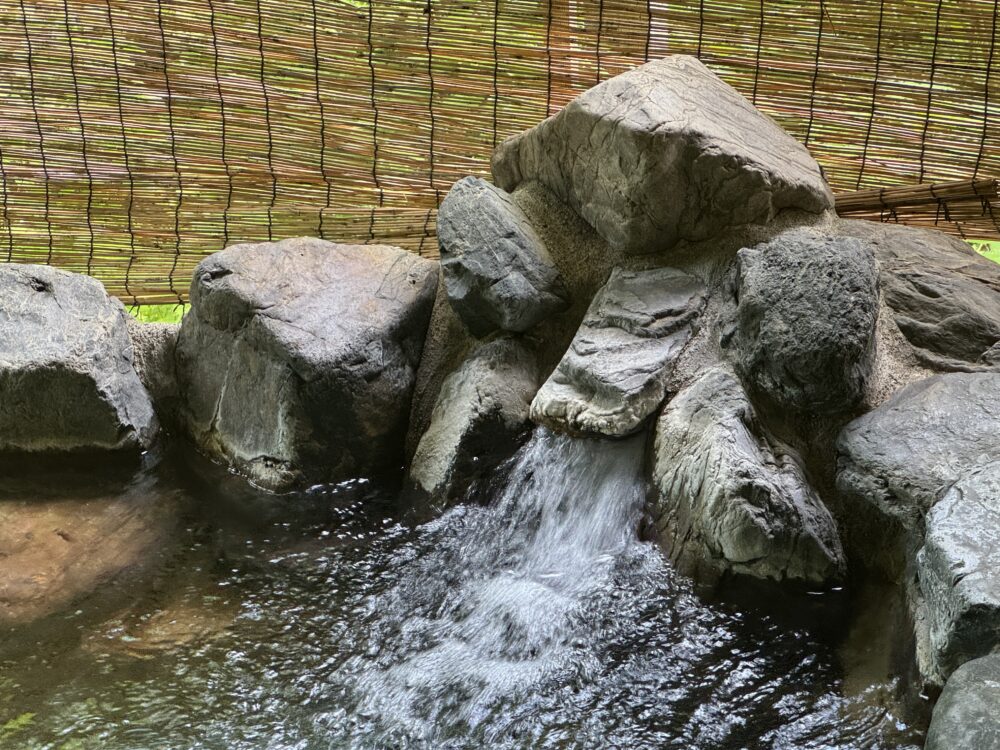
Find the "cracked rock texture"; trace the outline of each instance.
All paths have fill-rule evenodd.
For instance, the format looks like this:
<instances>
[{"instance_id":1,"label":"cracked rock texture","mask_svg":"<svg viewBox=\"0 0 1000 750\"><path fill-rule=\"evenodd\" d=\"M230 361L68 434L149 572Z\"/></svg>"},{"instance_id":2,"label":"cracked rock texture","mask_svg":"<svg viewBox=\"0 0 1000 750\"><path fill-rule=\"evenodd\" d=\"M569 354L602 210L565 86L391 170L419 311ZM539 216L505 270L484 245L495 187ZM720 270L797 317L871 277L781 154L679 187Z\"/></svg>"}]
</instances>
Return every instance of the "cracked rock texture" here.
<instances>
[{"instance_id":1,"label":"cracked rock texture","mask_svg":"<svg viewBox=\"0 0 1000 750\"><path fill-rule=\"evenodd\" d=\"M917 557L917 571L928 623L932 674L946 679L960 664L995 651L1000 647L1000 459L983 468L963 477L951 487L927 515L924 545Z\"/></svg>"},{"instance_id":2,"label":"cracked rock texture","mask_svg":"<svg viewBox=\"0 0 1000 750\"><path fill-rule=\"evenodd\" d=\"M207 258L197 266L191 288L191 310L184 318L176 346L177 378L184 400L179 416L198 446L266 488L279 490L314 482L334 481L400 467L416 366L419 361L436 288L438 264L391 246L346 246L308 237L269 243L237 245Z\"/></svg>"},{"instance_id":3,"label":"cracked rock texture","mask_svg":"<svg viewBox=\"0 0 1000 750\"><path fill-rule=\"evenodd\" d=\"M997 708L1000 704L1000 654L983 657L967 663L957 670L949 680L935 706L924 750L1000 750L1000 724L997 720Z\"/></svg>"},{"instance_id":4,"label":"cracked rock texture","mask_svg":"<svg viewBox=\"0 0 1000 750\"><path fill-rule=\"evenodd\" d=\"M0 264L0 452L136 451L146 448L155 437L157 425L150 399L134 368L127 313L119 301L108 296L102 284L94 279L45 266Z\"/></svg>"},{"instance_id":5,"label":"cracked rock texture","mask_svg":"<svg viewBox=\"0 0 1000 750\"><path fill-rule=\"evenodd\" d=\"M666 380L671 366L695 331L696 323L707 299L707 290L700 279L674 268L661 268L645 271L613 270L607 283L598 291L568 349L552 374L536 395L531 406L531 419L554 429L574 433L595 433L613 437L627 435L639 429L643 423L661 404L666 395Z\"/></svg>"},{"instance_id":6,"label":"cracked rock texture","mask_svg":"<svg viewBox=\"0 0 1000 750\"><path fill-rule=\"evenodd\" d=\"M896 323L925 365L946 370L974 370L997 366L1000 340L1000 266L979 255L966 242L933 230L864 221L842 221L837 223L839 231L864 238L872 243L881 268L881 286Z\"/></svg>"},{"instance_id":7,"label":"cracked rock texture","mask_svg":"<svg viewBox=\"0 0 1000 750\"><path fill-rule=\"evenodd\" d=\"M660 537L671 558L685 571L707 580L729 571L761 578L792 579L821 582L840 577L845 572L845 560L834 519L809 484L797 453L775 441L758 421L752 405L737 378L726 367L711 368L669 402L656 423L652 473L657 493L653 510Z\"/></svg>"},{"instance_id":8,"label":"cracked rock texture","mask_svg":"<svg viewBox=\"0 0 1000 750\"><path fill-rule=\"evenodd\" d=\"M459 496L474 479L489 471L514 452L530 429L529 406L540 384L540 373L535 355L521 342L511 339L499 339L483 345L444 380L430 422L419 443L410 466L410 478L425 492L435 497L452 498Z\"/></svg>"},{"instance_id":9,"label":"cracked rock texture","mask_svg":"<svg viewBox=\"0 0 1000 750\"><path fill-rule=\"evenodd\" d=\"M525 332L549 316L565 309L569 305L567 289L543 242L532 227L527 217L508 194L479 178L467 177L456 182L440 206L437 222L443 277L449 301L473 334L483 336L498 329L511 332Z\"/></svg>"},{"instance_id":10,"label":"cracked rock texture","mask_svg":"<svg viewBox=\"0 0 1000 750\"><path fill-rule=\"evenodd\" d=\"M876 409L850 422L837 437L837 486L841 493L858 502L869 504L885 516L899 522L905 530L918 530L925 514L952 484L997 458L1000 446L1000 373L953 373L934 376L909 385Z\"/></svg>"},{"instance_id":11,"label":"cracked rock texture","mask_svg":"<svg viewBox=\"0 0 1000 750\"><path fill-rule=\"evenodd\" d=\"M807 228L785 232L769 242L738 251L734 283L735 309L732 324L723 334L722 342L742 380L755 395L762 395L778 407L802 413L837 414L851 411L863 401L874 364L874 337L879 307L878 268L870 245L858 239L829 237Z\"/></svg>"},{"instance_id":12,"label":"cracked rock texture","mask_svg":"<svg viewBox=\"0 0 1000 750\"><path fill-rule=\"evenodd\" d=\"M505 141L493 155L493 174L497 185L507 191L530 179L540 181L580 214L613 246L631 255L667 251L680 240L703 241L742 225L766 223L785 208L818 214L833 208L833 199L817 165L805 148L693 57L679 55L651 62L599 84L538 125Z\"/></svg>"}]
</instances>

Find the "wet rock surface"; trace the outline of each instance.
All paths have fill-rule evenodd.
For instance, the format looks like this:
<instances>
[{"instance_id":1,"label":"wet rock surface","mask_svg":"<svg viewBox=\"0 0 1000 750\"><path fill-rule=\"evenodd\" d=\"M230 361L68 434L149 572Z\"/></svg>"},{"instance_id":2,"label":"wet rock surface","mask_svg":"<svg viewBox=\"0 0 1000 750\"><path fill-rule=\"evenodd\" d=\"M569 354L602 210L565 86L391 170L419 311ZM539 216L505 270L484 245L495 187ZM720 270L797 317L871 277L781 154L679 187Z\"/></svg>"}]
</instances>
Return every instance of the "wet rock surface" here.
<instances>
[{"instance_id":1,"label":"wet rock surface","mask_svg":"<svg viewBox=\"0 0 1000 750\"><path fill-rule=\"evenodd\" d=\"M838 231L867 239L873 244L880 266L881 287L896 322L923 362L939 370L966 370L997 366L996 354L1000 335L1000 266L976 253L966 242L942 233L926 229L861 221L840 221Z\"/></svg>"},{"instance_id":2,"label":"wet rock surface","mask_svg":"<svg viewBox=\"0 0 1000 750\"><path fill-rule=\"evenodd\" d=\"M585 92L554 116L503 143L493 156L493 173L498 186L509 191L522 182L538 179L588 221L611 245L633 255L666 251L680 240L704 240L741 225L767 222L784 209L799 209L816 214L832 208L832 195L808 151L694 58L679 55L652 62L608 80Z\"/></svg>"},{"instance_id":3,"label":"wet rock surface","mask_svg":"<svg viewBox=\"0 0 1000 750\"><path fill-rule=\"evenodd\" d=\"M127 329L128 316L120 302L110 297L97 280L46 266L0 264L0 452L59 452L70 451L109 452L137 452L148 446L156 436L157 424L150 399L133 366L133 352Z\"/></svg>"},{"instance_id":4,"label":"wet rock surface","mask_svg":"<svg viewBox=\"0 0 1000 750\"><path fill-rule=\"evenodd\" d=\"M775 441L758 421L748 397L736 377L727 368L712 368L668 403L657 421L652 474L656 487L655 522L669 556L699 579L716 578L725 571L765 578L824 582L842 576L846 565L835 521L808 482L797 454Z\"/></svg>"},{"instance_id":5,"label":"wet rock surface","mask_svg":"<svg viewBox=\"0 0 1000 750\"><path fill-rule=\"evenodd\" d=\"M512 453L528 435L530 403L540 384L540 375L536 356L523 343L512 339L498 339L481 346L455 371L444 380L428 428L421 438L411 463L409 477L425 492L433 496L454 497L460 494L474 478L483 475Z\"/></svg>"},{"instance_id":6,"label":"wet rock surface","mask_svg":"<svg viewBox=\"0 0 1000 750\"><path fill-rule=\"evenodd\" d=\"M178 381L185 398L181 416L196 444L266 488L282 489L306 482L329 481L400 467L410 399L437 282L437 264L394 247L343 245L302 237L280 242L235 246L207 258L197 268L191 290L192 309L184 318L177 344Z\"/></svg>"},{"instance_id":7,"label":"wet rock surface","mask_svg":"<svg viewBox=\"0 0 1000 750\"><path fill-rule=\"evenodd\" d=\"M811 230L793 230L757 247L743 249L738 252L734 284L735 310L731 327L723 333L723 344L742 380L754 394L762 395L781 408L808 413L848 413L862 402L874 362L874 338L878 308L878 268L870 245L854 238L830 238Z\"/></svg>"},{"instance_id":8,"label":"wet rock surface","mask_svg":"<svg viewBox=\"0 0 1000 750\"><path fill-rule=\"evenodd\" d=\"M437 224L443 274L449 300L473 334L482 336L498 329L511 332L525 332L548 316L565 309L569 302L567 289L544 244L532 227L527 217L508 194L479 178L468 177L456 182L442 203L438 215Z\"/></svg>"},{"instance_id":9,"label":"wet rock surface","mask_svg":"<svg viewBox=\"0 0 1000 750\"><path fill-rule=\"evenodd\" d=\"M531 415L536 422L571 433L596 433L608 436L623 436L636 431L661 404L666 395L665 380L671 365L693 334L708 293L700 279L672 267L644 271L613 270L609 280L594 298L580 327L555 371L542 387L532 402Z\"/></svg>"},{"instance_id":10,"label":"wet rock surface","mask_svg":"<svg viewBox=\"0 0 1000 750\"><path fill-rule=\"evenodd\" d=\"M1000 459L981 469L965 475L950 488L927 515L924 544L917 558L917 572L928 618L931 661L929 668L933 675L946 678L962 663L1000 649Z\"/></svg>"},{"instance_id":11,"label":"wet rock surface","mask_svg":"<svg viewBox=\"0 0 1000 750\"><path fill-rule=\"evenodd\" d=\"M842 493L860 502L871 504L881 513L908 529L917 529L924 514L952 484L996 459L1000 450L1000 373L955 373L931 377L906 387L881 406L848 424L837 439L838 463L837 486Z\"/></svg>"},{"instance_id":12,"label":"wet rock surface","mask_svg":"<svg viewBox=\"0 0 1000 750\"><path fill-rule=\"evenodd\" d=\"M997 718L997 708L1000 704L1000 653L969 662L957 670L948 682L935 707L924 750L1000 750L1000 722Z\"/></svg>"}]
</instances>

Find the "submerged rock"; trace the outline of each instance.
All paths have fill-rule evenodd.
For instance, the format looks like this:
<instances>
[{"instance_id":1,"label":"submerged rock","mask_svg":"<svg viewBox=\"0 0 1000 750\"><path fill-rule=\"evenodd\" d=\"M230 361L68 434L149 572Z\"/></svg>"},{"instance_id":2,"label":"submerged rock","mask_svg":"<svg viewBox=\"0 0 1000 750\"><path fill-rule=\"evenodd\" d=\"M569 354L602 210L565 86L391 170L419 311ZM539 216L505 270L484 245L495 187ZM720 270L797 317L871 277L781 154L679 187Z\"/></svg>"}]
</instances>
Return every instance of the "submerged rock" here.
<instances>
[{"instance_id":1,"label":"submerged rock","mask_svg":"<svg viewBox=\"0 0 1000 750\"><path fill-rule=\"evenodd\" d=\"M109 481L106 486L93 486L93 477L71 477L64 481L48 474L11 485L7 477L0 498L0 625L21 625L68 608L81 599L124 576L158 564L178 526L179 494L165 490L149 477L141 476L125 487Z\"/></svg>"},{"instance_id":2,"label":"submerged rock","mask_svg":"<svg viewBox=\"0 0 1000 750\"><path fill-rule=\"evenodd\" d=\"M385 246L348 246L307 237L272 243L237 245L200 262L191 287L192 309L184 318L177 344L178 379L184 399L180 418L201 449L223 460L264 488L283 489L309 482L326 482L401 467L412 388L437 283L437 264L397 248Z\"/></svg>"},{"instance_id":3,"label":"submerged rock","mask_svg":"<svg viewBox=\"0 0 1000 750\"><path fill-rule=\"evenodd\" d=\"M539 387L540 375L535 355L522 343L509 339L498 339L480 347L455 371L444 380L428 428L421 439L412 460L409 476L423 491L433 496L455 497L467 488L472 479L494 468L499 461L511 455L528 432L530 403Z\"/></svg>"},{"instance_id":4,"label":"submerged rock","mask_svg":"<svg viewBox=\"0 0 1000 750\"><path fill-rule=\"evenodd\" d=\"M764 578L822 582L842 576L846 564L834 519L807 481L797 454L772 439L757 420L752 406L737 378L723 367L709 369L668 403L656 424L653 476L657 491L654 516L667 552L684 569L709 580L728 571Z\"/></svg>"},{"instance_id":5,"label":"submerged rock","mask_svg":"<svg viewBox=\"0 0 1000 750\"><path fill-rule=\"evenodd\" d=\"M932 674L946 678L962 663L1000 649L1000 459L991 464L963 477L951 487L927 515L924 545L917 558L917 571L928 622Z\"/></svg>"},{"instance_id":6,"label":"submerged rock","mask_svg":"<svg viewBox=\"0 0 1000 750\"><path fill-rule=\"evenodd\" d=\"M779 407L805 413L841 414L857 407L864 398L874 359L874 337L879 304L878 271L871 246L855 238L830 238L811 230L792 230L769 242L739 251L736 264L734 321L722 339L743 382L756 394L762 394Z\"/></svg>"},{"instance_id":7,"label":"submerged rock","mask_svg":"<svg viewBox=\"0 0 1000 750\"><path fill-rule=\"evenodd\" d=\"M994 359L1000 351L1000 265L983 258L965 242L937 231L892 224L881 224L865 221L842 221L837 223L837 231L867 239L872 243L881 268L880 277L885 300L893 312L896 324L925 364L942 369L964 370L997 366L1000 362Z\"/></svg>"},{"instance_id":8,"label":"submerged rock","mask_svg":"<svg viewBox=\"0 0 1000 750\"><path fill-rule=\"evenodd\" d=\"M565 285L544 244L538 236L524 213L505 192L479 178L468 177L456 182L440 206L437 224L445 286L451 303L471 331L479 337L499 329L512 332L525 332L545 318L566 308L568 304L568 294Z\"/></svg>"},{"instance_id":9,"label":"submerged rock","mask_svg":"<svg viewBox=\"0 0 1000 750\"><path fill-rule=\"evenodd\" d=\"M707 290L698 278L672 267L644 271L615 270L593 300L580 327L556 369L537 394L531 406L532 419L555 429L575 433L597 433L614 437L633 433L660 406L666 394L666 380L670 367L695 331L696 322L707 299Z\"/></svg>"},{"instance_id":10,"label":"submerged rock","mask_svg":"<svg viewBox=\"0 0 1000 750\"><path fill-rule=\"evenodd\" d=\"M740 225L766 223L785 208L820 213L833 208L832 194L807 150L693 57L679 55L653 61L595 86L539 125L504 142L493 155L493 172L497 185L508 191L528 180L539 180L587 220L611 245L632 255L665 251L681 240L707 240Z\"/></svg>"},{"instance_id":11,"label":"submerged rock","mask_svg":"<svg viewBox=\"0 0 1000 750\"><path fill-rule=\"evenodd\" d=\"M133 366L133 352L127 329L128 316L120 301L109 297L101 283L89 277L38 265L0 265L0 452L126 451L137 452L152 443L157 427L151 401Z\"/></svg>"},{"instance_id":12,"label":"submerged rock","mask_svg":"<svg viewBox=\"0 0 1000 750\"><path fill-rule=\"evenodd\" d=\"M948 681L934 709L924 750L1000 750L1000 718L996 710L1000 703L1000 653L971 661L958 669Z\"/></svg>"},{"instance_id":13,"label":"submerged rock","mask_svg":"<svg viewBox=\"0 0 1000 750\"><path fill-rule=\"evenodd\" d=\"M858 502L872 505L883 515L898 522L905 529L918 530L924 515L946 489L963 477L997 459L1000 445L1000 373L954 373L932 377L909 385L879 407L848 424L837 438L838 465L837 486L842 493Z\"/></svg>"}]
</instances>

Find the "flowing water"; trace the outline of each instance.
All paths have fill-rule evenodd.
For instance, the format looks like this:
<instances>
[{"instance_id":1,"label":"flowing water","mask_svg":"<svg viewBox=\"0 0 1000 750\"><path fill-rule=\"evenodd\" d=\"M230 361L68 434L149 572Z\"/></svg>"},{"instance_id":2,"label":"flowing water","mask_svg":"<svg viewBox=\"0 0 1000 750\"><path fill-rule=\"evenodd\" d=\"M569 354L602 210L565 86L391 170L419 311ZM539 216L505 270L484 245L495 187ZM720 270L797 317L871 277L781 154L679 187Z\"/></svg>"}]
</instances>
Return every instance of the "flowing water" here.
<instances>
[{"instance_id":1,"label":"flowing water","mask_svg":"<svg viewBox=\"0 0 1000 750\"><path fill-rule=\"evenodd\" d=\"M569 439L540 430L493 480L489 505L460 505L424 525L406 522L393 493L365 481L315 489L300 496L271 498L215 476L193 482L185 465L164 460L144 486L149 493L181 490L180 524L167 562L67 612L0 634L0 748L295 750L355 748L918 748L921 733L901 720L892 683L885 676L858 683L845 672L843 604L835 595L793 597L780 606L802 616L778 617L752 594L735 601L704 601L670 568L654 545L638 540L644 500L642 440L604 442Z\"/></svg>"}]
</instances>

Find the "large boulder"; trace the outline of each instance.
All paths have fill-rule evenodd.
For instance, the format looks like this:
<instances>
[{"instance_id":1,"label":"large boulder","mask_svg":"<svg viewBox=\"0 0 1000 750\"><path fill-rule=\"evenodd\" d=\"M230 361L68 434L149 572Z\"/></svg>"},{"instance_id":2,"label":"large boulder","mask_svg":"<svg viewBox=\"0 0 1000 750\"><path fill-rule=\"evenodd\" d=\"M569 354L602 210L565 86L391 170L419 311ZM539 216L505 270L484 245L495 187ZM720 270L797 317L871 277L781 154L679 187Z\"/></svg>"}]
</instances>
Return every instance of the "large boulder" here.
<instances>
[{"instance_id":1,"label":"large boulder","mask_svg":"<svg viewBox=\"0 0 1000 750\"><path fill-rule=\"evenodd\" d=\"M883 516L898 522L905 529L918 531L925 513L953 483L997 458L1000 432L1000 373L954 373L935 376L909 385L876 409L854 420L843 429L837 440L838 465L837 488L848 497L872 506Z\"/></svg>"},{"instance_id":2,"label":"large boulder","mask_svg":"<svg viewBox=\"0 0 1000 750\"><path fill-rule=\"evenodd\" d=\"M480 337L499 329L511 332L525 332L545 318L566 308L568 304L568 294L565 285L544 244L532 227L528 218L507 193L479 178L467 177L455 183L438 211L437 228L445 286L449 300L470 331Z\"/></svg>"},{"instance_id":3,"label":"large boulder","mask_svg":"<svg viewBox=\"0 0 1000 750\"><path fill-rule=\"evenodd\" d=\"M616 437L634 433L664 400L670 368L695 331L696 324L707 298L706 288L698 278L673 268L662 268L644 271L615 270L594 298L581 325L564 356L532 402L531 415L536 422L570 433L593 433Z\"/></svg>"},{"instance_id":4,"label":"large boulder","mask_svg":"<svg viewBox=\"0 0 1000 750\"><path fill-rule=\"evenodd\" d=\"M717 367L708 370L669 402L656 423L653 476L656 487L655 522L667 552L683 569L710 580L727 571L763 578L823 582L843 575L846 564L834 519L808 483L797 454L773 439L759 422L739 380L727 368Z\"/></svg>"},{"instance_id":5,"label":"large boulder","mask_svg":"<svg viewBox=\"0 0 1000 750\"><path fill-rule=\"evenodd\" d=\"M946 678L962 663L1000 649L1000 456L994 452L995 461L977 472L966 475L953 485L927 515L925 541L917 559L917 572L928 624L931 663L929 670L933 675Z\"/></svg>"},{"instance_id":6,"label":"large boulder","mask_svg":"<svg viewBox=\"0 0 1000 750\"><path fill-rule=\"evenodd\" d=\"M741 225L766 223L784 209L798 209L817 214L833 208L832 194L807 150L693 57L674 56L649 63L608 80L587 91L554 116L502 143L493 156L493 174L497 185L508 191L524 181L539 180L586 219L611 245L629 254L663 252L681 240L706 240Z\"/></svg>"},{"instance_id":7,"label":"large boulder","mask_svg":"<svg viewBox=\"0 0 1000 750\"><path fill-rule=\"evenodd\" d=\"M475 478L490 470L513 452L530 430L529 406L540 384L539 368L534 353L521 342L511 339L499 339L483 345L443 381L428 429L419 442L409 470L409 476L423 491L434 497L449 498L460 495Z\"/></svg>"},{"instance_id":8,"label":"large boulder","mask_svg":"<svg viewBox=\"0 0 1000 750\"><path fill-rule=\"evenodd\" d=\"M157 428L151 401L133 366L133 352L128 333L128 315L120 302L108 296L100 282L86 276L37 265L0 265L0 452L61 452L66 451L137 452L152 443Z\"/></svg>"},{"instance_id":9,"label":"large boulder","mask_svg":"<svg viewBox=\"0 0 1000 750\"><path fill-rule=\"evenodd\" d=\"M948 681L934 709L924 750L1000 750L1000 719L996 710L1000 703L1000 654L988 656L969 662L957 670Z\"/></svg>"},{"instance_id":10,"label":"large boulder","mask_svg":"<svg viewBox=\"0 0 1000 750\"><path fill-rule=\"evenodd\" d=\"M196 269L191 288L191 311L185 316L176 346L178 384L184 397L180 418L201 449L224 461L263 487L278 490L309 482L333 481L400 467L413 384L437 284L437 264L394 247L341 245L307 237L272 243L238 245L204 259Z\"/></svg>"},{"instance_id":11,"label":"large boulder","mask_svg":"<svg viewBox=\"0 0 1000 750\"><path fill-rule=\"evenodd\" d=\"M801 413L838 414L851 411L863 401L874 361L874 338L879 306L878 271L871 246L854 238L830 238L807 228L785 232L771 241L738 251L734 282L735 306L733 320L721 339L743 381L755 395L762 395L779 407Z\"/></svg>"},{"instance_id":12,"label":"large boulder","mask_svg":"<svg viewBox=\"0 0 1000 750\"><path fill-rule=\"evenodd\" d=\"M842 221L837 224L837 232L864 238L872 243L881 268L880 279L885 300L893 312L895 322L925 364L942 369L967 370L997 366L1000 340L1000 266L976 253L966 242L934 230L864 221Z\"/></svg>"}]
</instances>

